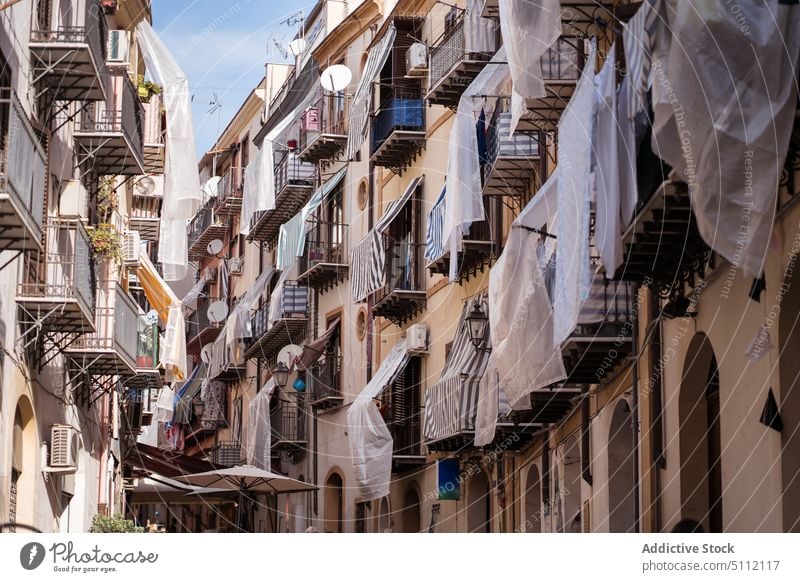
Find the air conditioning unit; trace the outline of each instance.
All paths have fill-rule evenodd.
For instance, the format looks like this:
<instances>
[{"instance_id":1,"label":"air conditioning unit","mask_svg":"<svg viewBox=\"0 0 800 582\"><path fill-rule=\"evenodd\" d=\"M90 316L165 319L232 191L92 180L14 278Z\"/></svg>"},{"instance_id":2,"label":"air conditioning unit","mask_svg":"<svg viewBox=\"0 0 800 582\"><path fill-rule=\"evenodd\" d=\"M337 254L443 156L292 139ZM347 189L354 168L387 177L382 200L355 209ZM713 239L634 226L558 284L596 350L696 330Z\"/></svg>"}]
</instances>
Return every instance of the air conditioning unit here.
<instances>
[{"instance_id":1,"label":"air conditioning unit","mask_svg":"<svg viewBox=\"0 0 800 582\"><path fill-rule=\"evenodd\" d=\"M88 198L89 198L87 189L77 180L69 180L63 187L59 200L59 214L64 217L80 217L87 218Z\"/></svg>"},{"instance_id":2,"label":"air conditioning unit","mask_svg":"<svg viewBox=\"0 0 800 582\"><path fill-rule=\"evenodd\" d=\"M141 241L139 232L134 230L127 230L123 232L122 243L122 258L124 266L131 268L137 268L140 264Z\"/></svg>"},{"instance_id":3,"label":"air conditioning unit","mask_svg":"<svg viewBox=\"0 0 800 582\"><path fill-rule=\"evenodd\" d=\"M56 424L51 427L51 437L49 467L53 469L64 470L77 470L79 447L79 439L78 432L73 426Z\"/></svg>"},{"instance_id":4,"label":"air conditioning unit","mask_svg":"<svg viewBox=\"0 0 800 582\"><path fill-rule=\"evenodd\" d=\"M406 52L406 75L410 77L421 77L427 75L428 69L428 53L426 45L419 43L413 43Z\"/></svg>"},{"instance_id":5,"label":"air conditioning unit","mask_svg":"<svg viewBox=\"0 0 800 582\"><path fill-rule=\"evenodd\" d=\"M217 279L217 267L208 267L204 269L202 275L202 279L205 284L214 284Z\"/></svg>"},{"instance_id":6,"label":"air conditioning unit","mask_svg":"<svg viewBox=\"0 0 800 582\"><path fill-rule=\"evenodd\" d=\"M427 330L427 325L423 323L413 325L408 329L406 339L408 352L420 354L421 353L428 353Z\"/></svg>"},{"instance_id":7,"label":"air conditioning unit","mask_svg":"<svg viewBox=\"0 0 800 582\"><path fill-rule=\"evenodd\" d=\"M130 44L127 30L111 30L108 35L107 62L111 64L127 65L129 58L129 48Z\"/></svg>"},{"instance_id":8,"label":"air conditioning unit","mask_svg":"<svg viewBox=\"0 0 800 582\"><path fill-rule=\"evenodd\" d=\"M243 274L244 266L244 261L243 257L231 257L228 262L228 268L230 276L240 276Z\"/></svg>"}]
</instances>

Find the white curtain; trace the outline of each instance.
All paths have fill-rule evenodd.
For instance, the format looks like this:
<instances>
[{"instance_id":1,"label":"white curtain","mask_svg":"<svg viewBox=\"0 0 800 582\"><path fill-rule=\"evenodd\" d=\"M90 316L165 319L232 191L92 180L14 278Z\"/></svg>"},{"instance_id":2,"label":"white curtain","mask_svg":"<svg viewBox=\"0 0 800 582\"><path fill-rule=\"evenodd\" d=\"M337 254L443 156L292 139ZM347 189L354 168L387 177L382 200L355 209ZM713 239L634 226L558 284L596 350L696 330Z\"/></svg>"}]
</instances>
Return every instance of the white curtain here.
<instances>
[{"instance_id":1,"label":"white curtain","mask_svg":"<svg viewBox=\"0 0 800 582\"><path fill-rule=\"evenodd\" d=\"M305 102L294 110L268 133L245 169L245 174L240 221L240 234L249 235L252 218L257 212L275 209L275 198L274 153L275 143L291 124L299 119L300 113L305 107Z\"/></svg>"},{"instance_id":2,"label":"white curtain","mask_svg":"<svg viewBox=\"0 0 800 582\"><path fill-rule=\"evenodd\" d=\"M536 249L541 235L528 229L540 230L546 225L552 224L557 205L558 186L561 176L558 170L540 189L513 224L504 250L490 274L489 293L489 318L493 349L488 367L496 369L499 383L512 407L517 405L527 395L537 388L548 386L566 377L559 345L553 342L553 311L545 284L543 266L539 264ZM482 393L479 403L479 417L486 418L491 415L483 408L494 401L485 401Z\"/></svg>"},{"instance_id":3,"label":"white curtain","mask_svg":"<svg viewBox=\"0 0 800 582\"><path fill-rule=\"evenodd\" d=\"M497 47L496 36L497 25L494 20L481 17L482 7L485 0L468 0L466 9L465 20L465 52L470 53L482 53L489 54L494 53Z\"/></svg>"},{"instance_id":4,"label":"white curtain","mask_svg":"<svg viewBox=\"0 0 800 582\"><path fill-rule=\"evenodd\" d=\"M274 381L270 380L249 403L246 451L246 460L248 464L271 472L271 429L270 402L274 387Z\"/></svg>"},{"instance_id":5,"label":"white curtain","mask_svg":"<svg viewBox=\"0 0 800 582\"><path fill-rule=\"evenodd\" d=\"M393 439L374 401L397 377L409 360L405 338L394 346L385 359L377 372L350 406L347 416L348 436L352 457L352 462L359 493L363 501L379 499L389 494L393 448Z\"/></svg>"},{"instance_id":6,"label":"white curtain","mask_svg":"<svg viewBox=\"0 0 800 582\"><path fill-rule=\"evenodd\" d=\"M561 25L560 0L499 0L499 11L501 32L504 46L506 50L513 83L511 132L514 132L520 117L525 108L525 100L543 97L545 92L541 69L540 58L562 33Z\"/></svg>"},{"instance_id":7,"label":"white curtain","mask_svg":"<svg viewBox=\"0 0 800 582\"><path fill-rule=\"evenodd\" d=\"M653 55L653 103L654 107L653 148L687 183L700 234L711 247L750 277L759 276L763 269L775 214L778 185L786 155L797 102L797 68L800 55L800 7L755 0L739 0L736 13L724 2L695 3L673 0L664 0Z\"/></svg>"},{"instance_id":8,"label":"white curtain","mask_svg":"<svg viewBox=\"0 0 800 582\"><path fill-rule=\"evenodd\" d=\"M449 277L452 282L458 275L458 252L461 247L463 235L472 223L485 218L476 124L481 109L492 104L487 102L486 95L499 95L502 88L510 79L509 66L505 64L506 56L505 51L502 47L470 85L460 99L448 144L448 160L445 196L445 212L442 236L445 246L450 252L450 266Z\"/></svg>"},{"instance_id":9,"label":"white curtain","mask_svg":"<svg viewBox=\"0 0 800 582\"><path fill-rule=\"evenodd\" d=\"M560 344L567 339L574 329L578 319L582 303L588 295L592 275L589 250L590 226L590 202L592 186L591 176L596 104L595 95L595 60L596 48L593 43L587 63L575 91L559 123L558 184L556 231L558 237L557 244L556 283L553 301L554 317L554 337L556 344Z\"/></svg>"},{"instance_id":10,"label":"white curtain","mask_svg":"<svg viewBox=\"0 0 800 582\"><path fill-rule=\"evenodd\" d=\"M164 279L168 281L182 280L185 276L188 268L188 253L187 222L199 209L201 193L191 107L191 98L187 78L172 55L145 20L137 26L137 38L150 75L163 86L163 101L167 118L165 184L161 217L159 253L158 259L162 266Z\"/></svg>"}]
</instances>

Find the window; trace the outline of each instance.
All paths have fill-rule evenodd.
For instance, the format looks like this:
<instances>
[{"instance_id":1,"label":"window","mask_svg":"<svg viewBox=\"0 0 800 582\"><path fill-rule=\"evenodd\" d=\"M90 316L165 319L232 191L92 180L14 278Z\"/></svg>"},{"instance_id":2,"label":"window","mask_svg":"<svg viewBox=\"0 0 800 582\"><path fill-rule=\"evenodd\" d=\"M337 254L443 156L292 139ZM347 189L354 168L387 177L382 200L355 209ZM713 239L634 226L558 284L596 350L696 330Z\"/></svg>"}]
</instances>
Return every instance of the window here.
<instances>
[{"instance_id":1,"label":"window","mask_svg":"<svg viewBox=\"0 0 800 582\"><path fill-rule=\"evenodd\" d=\"M355 508L355 533L367 533L367 529L366 525L370 509L370 502L357 502Z\"/></svg>"},{"instance_id":2,"label":"window","mask_svg":"<svg viewBox=\"0 0 800 582\"><path fill-rule=\"evenodd\" d=\"M388 389L383 392L381 398L381 413L394 439L394 455L412 456L421 455L421 408L420 404L421 380L421 361L419 357L412 357L406 367Z\"/></svg>"}]
</instances>

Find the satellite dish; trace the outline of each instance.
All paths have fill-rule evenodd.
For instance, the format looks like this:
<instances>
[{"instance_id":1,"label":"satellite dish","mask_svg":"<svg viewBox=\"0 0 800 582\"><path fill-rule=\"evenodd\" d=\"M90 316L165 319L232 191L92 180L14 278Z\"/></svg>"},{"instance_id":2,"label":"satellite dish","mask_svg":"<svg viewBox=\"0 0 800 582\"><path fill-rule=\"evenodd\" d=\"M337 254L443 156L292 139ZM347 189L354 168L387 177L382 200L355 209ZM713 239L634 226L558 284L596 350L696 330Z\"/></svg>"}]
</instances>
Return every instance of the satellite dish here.
<instances>
[{"instance_id":1,"label":"satellite dish","mask_svg":"<svg viewBox=\"0 0 800 582\"><path fill-rule=\"evenodd\" d=\"M203 184L202 190L205 195L209 197L216 197L218 194L218 190L219 184L222 179L220 176L215 176L208 179L204 185Z\"/></svg>"},{"instance_id":2,"label":"satellite dish","mask_svg":"<svg viewBox=\"0 0 800 582\"><path fill-rule=\"evenodd\" d=\"M203 347L200 354L201 359L203 363L209 365L211 361L211 357L213 349L213 344L210 344Z\"/></svg>"},{"instance_id":3,"label":"satellite dish","mask_svg":"<svg viewBox=\"0 0 800 582\"><path fill-rule=\"evenodd\" d=\"M321 73L320 82L326 90L334 92L341 92L349 85L352 79L352 72L347 66L340 64L330 66Z\"/></svg>"},{"instance_id":4,"label":"satellite dish","mask_svg":"<svg viewBox=\"0 0 800 582\"><path fill-rule=\"evenodd\" d=\"M136 193L142 196L148 196L152 194L155 190L156 184L153 178L148 176L145 176L138 180L135 185Z\"/></svg>"},{"instance_id":5,"label":"satellite dish","mask_svg":"<svg viewBox=\"0 0 800 582\"><path fill-rule=\"evenodd\" d=\"M280 350L277 356L276 363L281 362L291 369L296 360L300 357L303 351L303 348L294 344L289 344Z\"/></svg>"},{"instance_id":6,"label":"satellite dish","mask_svg":"<svg viewBox=\"0 0 800 582\"><path fill-rule=\"evenodd\" d=\"M207 247L207 251L209 255L216 256L222 252L224 245L223 241L219 239L213 239L208 243Z\"/></svg>"},{"instance_id":7,"label":"satellite dish","mask_svg":"<svg viewBox=\"0 0 800 582\"><path fill-rule=\"evenodd\" d=\"M229 311L227 304L224 300L213 302L208 308L207 313L208 318L211 323L221 323L226 319Z\"/></svg>"},{"instance_id":8,"label":"satellite dish","mask_svg":"<svg viewBox=\"0 0 800 582\"><path fill-rule=\"evenodd\" d=\"M305 50L307 45L305 39L301 38L297 38L290 42L288 46L291 53L296 57L300 56Z\"/></svg>"}]
</instances>

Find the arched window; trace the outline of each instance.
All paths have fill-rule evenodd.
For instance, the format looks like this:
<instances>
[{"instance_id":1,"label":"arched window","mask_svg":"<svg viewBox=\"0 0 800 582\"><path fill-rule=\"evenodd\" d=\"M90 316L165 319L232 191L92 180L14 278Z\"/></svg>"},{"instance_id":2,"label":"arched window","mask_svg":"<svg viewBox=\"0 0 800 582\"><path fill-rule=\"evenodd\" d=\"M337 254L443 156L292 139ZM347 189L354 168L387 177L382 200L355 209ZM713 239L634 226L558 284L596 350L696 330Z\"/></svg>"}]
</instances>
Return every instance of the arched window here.
<instances>
[{"instance_id":1,"label":"arched window","mask_svg":"<svg viewBox=\"0 0 800 582\"><path fill-rule=\"evenodd\" d=\"M403 533L419 533L421 525L420 510L420 498L418 493L414 486L410 485L406 488L404 496L404 501L402 513L402 529Z\"/></svg>"},{"instance_id":2,"label":"arched window","mask_svg":"<svg viewBox=\"0 0 800 582\"><path fill-rule=\"evenodd\" d=\"M541 533L542 500L541 489L541 481L538 467L534 464L528 471L525 486L524 509L524 518L522 531L529 533Z\"/></svg>"},{"instance_id":3,"label":"arched window","mask_svg":"<svg viewBox=\"0 0 800 582\"><path fill-rule=\"evenodd\" d=\"M468 504L467 511L468 531L478 533L491 533L490 491L489 482L485 472L479 469L468 482L468 493L467 500Z\"/></svg>"},{"instance_id":4,"label":"arched window","mask_svg":"<svg viewBox=\"0 0 800 582\"><path fill-rule=\"evenodd\" d=\"M343 490L343 478L337 473L332 473L328 478L325 485L324 498L325 532L332 533L342 533L344 529L343 511L344 507Z\"/></svg>"},{"instance_id":5,"label":"arched window","mask_svg":"<svg viewBox=\"0 0 800 582\"><path fill-rule=\"evenodd\" d=\"M381 498L378 519L379 533L386 533L392 529L392 521L388 497Z\"/></svg>"},{"instance_id":6,"label":"arched window","mask_svg":"<svg viewBox=\"0 0 800 582\"><path fill-rule=\"evenodd\" d=\"M614 408L608 439L608 456L609 524L609 532L633 532L635 524L635 510L634 497L635 483L633 449L633 432L631 422L631 411L627 401L621 400Z\"/></svg>"}]
</instances>

